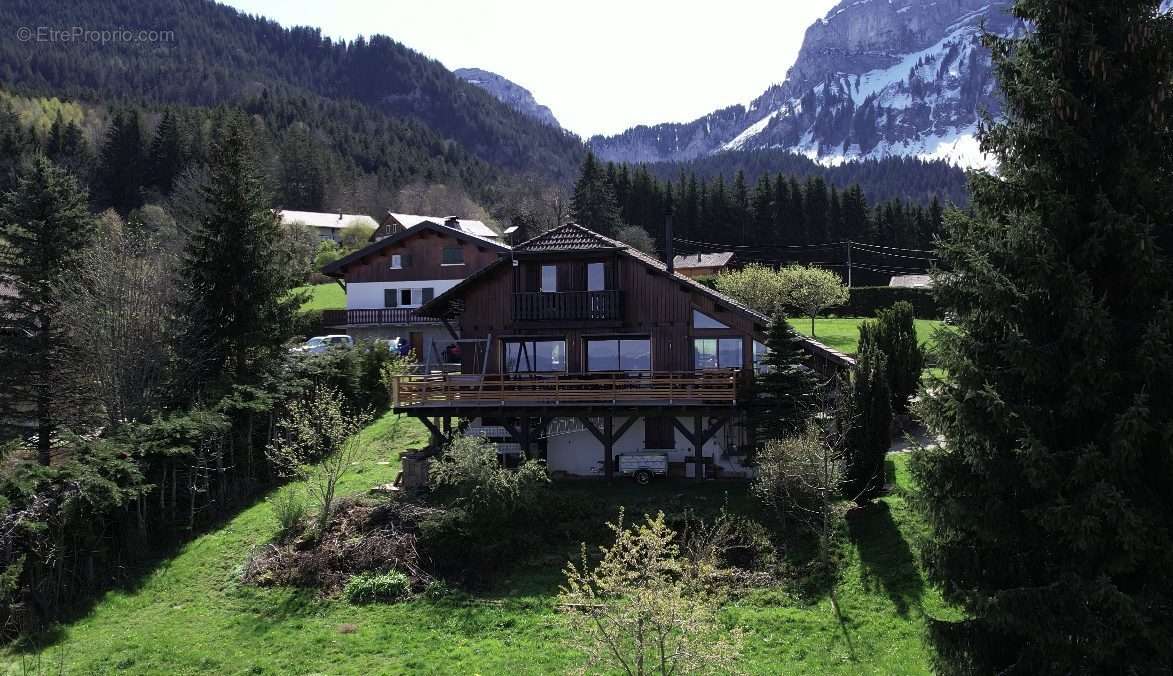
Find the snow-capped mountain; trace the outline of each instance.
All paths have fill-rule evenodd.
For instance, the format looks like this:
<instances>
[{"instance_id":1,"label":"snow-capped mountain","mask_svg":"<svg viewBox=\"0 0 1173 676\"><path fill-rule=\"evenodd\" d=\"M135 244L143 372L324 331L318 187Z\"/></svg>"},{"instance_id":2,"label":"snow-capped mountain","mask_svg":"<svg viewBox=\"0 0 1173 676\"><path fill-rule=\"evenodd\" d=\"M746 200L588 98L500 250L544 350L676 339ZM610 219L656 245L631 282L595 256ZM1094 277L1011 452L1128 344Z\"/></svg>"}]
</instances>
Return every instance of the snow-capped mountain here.
<instances>
[{"instance_id":1,"label":"snow-capped mountain","mask_svg":"<svg viewBox=\"0 0 1173 676\"><path fill-rule=\"evenodd\" d=\"M986 165L975 136L982 109L996 116L1000 107L989 53L980 43L981 28L1000 34L1021 30L1021 23L1008 14L1009 0L844 0L807 30L801 52L782 83L770 87L749 105L728 107L689 123L637 127L614 137L592 137L591 146L604 159L640 162L691 159L725 150L781 148L804 154L826 165L847 160L897 155L946 160L965 166Z\"/></svg>"},{"instance_id":2,"label":"snow-capped mountain","mask_svg":"<svg viewBox=\"0 0 1173 676\"><path fill-rule=\"evenodd\" d=\"M487 91L495 97L512 108L549 126L561 128L556 118L548 107L538 103L529 90L496 73L477 68L462 68L452 71L456 76Z\"/></svg>"}]
</instances>

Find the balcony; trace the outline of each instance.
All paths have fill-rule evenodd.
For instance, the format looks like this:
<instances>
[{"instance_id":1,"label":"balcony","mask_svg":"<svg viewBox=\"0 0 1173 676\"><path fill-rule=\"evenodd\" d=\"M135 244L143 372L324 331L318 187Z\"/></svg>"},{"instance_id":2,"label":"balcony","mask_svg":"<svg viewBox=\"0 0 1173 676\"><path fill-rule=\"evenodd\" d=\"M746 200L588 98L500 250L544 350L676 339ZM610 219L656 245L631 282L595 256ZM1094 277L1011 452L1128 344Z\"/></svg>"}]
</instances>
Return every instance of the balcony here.
<instances>
[{"instance_id":1,"label":"balcony","mask_svg":"<svg viewBox=\"0 0 1173 676\"><path fill-rule=\"evenodd\" d=\"M393 405L395 409L461 407L622 405L633 406L734 406L737 402L740 379L737 370L715 370L698 372L669 372L565 374L546 374L530 376L470 375L445 373L397 376L392 385Z\"/></svg>"},{"instance_id":2,"label":"balcony","mask_svg":"<svg viewBox=\"0 0 1173 676\"><path fill-rule=\"evenodd\" d=\"M376 308L372 309L325 310L321 313L323 326L362 326L412 324L435 322L434 319L417 316L415 308Z\"/></svg>"},{"instance_id":3,"label":"balcony","mask_svg":"<svg viewBox=\"0 0 1173 676\"><path fill-rule=\"evenodd\" d=\"M599 291L533 292L513 293L513 317L515 321L572 321L595 320L622 320L622 293L618 290Z\"/></svg>"}]
</instances>

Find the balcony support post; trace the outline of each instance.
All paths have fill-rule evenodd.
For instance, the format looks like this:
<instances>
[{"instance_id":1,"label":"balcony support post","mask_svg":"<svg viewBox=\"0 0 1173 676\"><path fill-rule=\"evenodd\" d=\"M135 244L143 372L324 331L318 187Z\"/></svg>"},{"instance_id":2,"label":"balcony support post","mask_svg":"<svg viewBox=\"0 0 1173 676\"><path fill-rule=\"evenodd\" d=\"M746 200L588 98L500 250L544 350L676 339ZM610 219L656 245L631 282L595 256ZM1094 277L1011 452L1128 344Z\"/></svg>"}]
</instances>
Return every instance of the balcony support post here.
<instances>
[{"instance_id":1,"label":"balcony support post","mask_svg":"<svg viewBox=\"0 0 1173 676\"><path fill-rule=\"evenodd\" d=\"M604 440L604 456L605 476L607 480L611 480L614 475L614 469L613 446L614 442L613 425L613 418L609 413L604 419L604 428L603 432Z\"/></svg>"}]
</instances>

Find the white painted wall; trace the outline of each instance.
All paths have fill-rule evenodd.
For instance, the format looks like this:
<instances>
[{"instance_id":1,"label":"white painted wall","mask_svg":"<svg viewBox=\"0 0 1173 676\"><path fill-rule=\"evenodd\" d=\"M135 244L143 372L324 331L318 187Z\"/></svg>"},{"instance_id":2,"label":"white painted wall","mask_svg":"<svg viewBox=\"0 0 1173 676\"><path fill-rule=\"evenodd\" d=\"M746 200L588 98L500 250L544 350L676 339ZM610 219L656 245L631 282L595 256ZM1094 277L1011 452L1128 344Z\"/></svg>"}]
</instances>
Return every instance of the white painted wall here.
<instances>
[{"instance_id":1,"label":"white painted wall","mask_svg":"<svg viewBox=\"0 0 1173 676\"><path fill-rule=\"evenodd\" d=\"M436 297L458 284L461 280L445 279L447 280L425 280L394 282L373 282L347 283L347 309L376 309L385 307L384 291L388 289L400 290L404 289L433 288Z\"/></svg>"},{"instance_id":2,"label":"white painted wall","mask_svg":"<svg viewBox=\"0 0 1173 676\"><path fill-rule=\"evenodd\" d=\"M563 472L575 476L602 476L603 447L590 432L584 431L552 437L547 442L547 465L551 472ZM723 476L751 476L752 470L741 465L740 458L725 455L725 446L729 442L726 429L722 428L702 447L702 455L714 458L714 462L721 467ZM644 451L644 420L640 419L635 422L615 444L613 451L616 455ZM675 449L669 452L669 462L681 462L693 453L692 446L679 430L675 430ZM681 423L691 430L692 418L679 418ZM626 421L622 418L616 418L613 425L616 429ZM690 477L693 465L688 466ZM735 420L732 425L741 424Z\"/></svg>"}]
</instances>

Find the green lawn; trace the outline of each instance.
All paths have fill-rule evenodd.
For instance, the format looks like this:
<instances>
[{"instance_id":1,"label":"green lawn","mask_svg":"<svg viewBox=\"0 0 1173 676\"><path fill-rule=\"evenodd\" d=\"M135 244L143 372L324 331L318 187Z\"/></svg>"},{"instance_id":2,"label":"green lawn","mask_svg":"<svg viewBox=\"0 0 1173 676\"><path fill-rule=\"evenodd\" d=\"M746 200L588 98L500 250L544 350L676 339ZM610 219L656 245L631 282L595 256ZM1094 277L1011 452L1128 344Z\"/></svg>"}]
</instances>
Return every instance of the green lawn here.
<instances>
[{"instance_id":1,"label":"green lawn","mask_svg":"<svg viewBox=\"0 0 1173 676\"><path fill-rule=\"evenodd\" d=\"M330 283L299 287L295 291L309 293L309 298L301 307L301 311L308 311L346 308L346 299L345 292L338 284L331 282Z\"/></svg>"},{"instance_id":2,"label":"green lawn","mask_svg":"<svg viewBox=\"0 0 1173 676\"><path fill-rule=\"evenodd\" d=\"M564 673L579 664L579 656L567 646L553 606L562 561L557 555L518 570L492 590L463 602L414 601L390 605L353 606L341 600L320 598L312 591L255 588L238 583L239 570L251 549L263 546L276 532L269 505L262 500L221 527L194 540L130 588L107 593L88 614L57 632L39 655L45 662L64 661L64 673L189 674L539 674ZM806 602L782 589L761 589L722 609L721 621L743 627L747 635L742 667L750 673L889 674L930 674L929 651L923 642L925 615L954 619L957 615L923 579L910 545L918 527L899 491L845 527L842 543L842 572L837 591L843 621L836 618L827 595ZM743 483L661 483L649 489L584 482L563 483L559 489L596 492L600 521L613 516L616 503L636 501L641 509L659 504L669 511L690 503L751 505ZM422 444L426 435L418 423L384 417L363 433L369 449L343 487L351 494L392 479L397 450ZM11 652L0 657L0 672L23 673L21 665L39 656ZM897 483L907 487L906 455L892 456Z\"/></svg>"},{"instance_id":3,"label":"green lawn","mask_svg":"<svg viewBox=\"0 0 1173 676\"><path fill-rule=\"evenodd\" d=\"M858 350L858 326L865 318L818 318L815 324L815 338L824 344L849 355L854 355ZM935 344L933 334L940 328L946 326L943 322L936 320L915 319L918 340L931 349ZM790 323L804 335L811 336L811 323L809 318L789 318Z\"/></svg>"}]
</instances>

